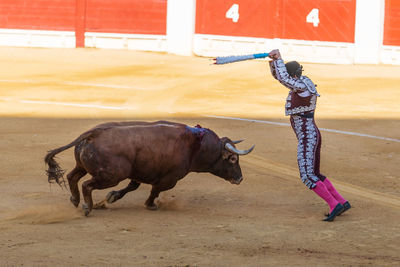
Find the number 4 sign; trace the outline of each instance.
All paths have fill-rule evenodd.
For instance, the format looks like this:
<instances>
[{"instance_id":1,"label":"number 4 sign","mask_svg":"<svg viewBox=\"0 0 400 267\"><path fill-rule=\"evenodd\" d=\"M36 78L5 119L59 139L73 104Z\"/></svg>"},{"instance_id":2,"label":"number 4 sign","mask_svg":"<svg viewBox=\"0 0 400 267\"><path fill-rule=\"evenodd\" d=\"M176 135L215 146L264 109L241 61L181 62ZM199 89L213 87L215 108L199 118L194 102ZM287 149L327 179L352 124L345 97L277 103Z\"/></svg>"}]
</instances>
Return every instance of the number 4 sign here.
<instances>
[{"instance_id":1,"label":"number 4 sign","mask_svg":"<svg viewBox=\"0 0 400 267\"><path fill-rule=\"evenodd\" d=\"M237 4L233 4L228 10L226 13L226 18L231 19L234 23L238 22L239 18L239 5Z\"/></svg>"},{"instance_id":2,"label":"number 4 sign","mask_svg":"<svg viewBox=\"0 0 400 267\"><path fill-rule=\"evenodd\" d=\"M306 21L308 23L313 23L314 28L315 27L318 27L319 21L320 23L319 16L319 10L317 8L313 8L315 9L312 9L308 15L307 14Z\"/></svg>"},{"instance_id":3,"label":"number 4 sign","mask_svg":"<svg viewBox=\"0 0 400 267\"><path fill-rule=\"evenodd\" d=\"M225 17L232 20L235 23L237 23L239 19L239 5L237 4L233 4L227 11ZM315 27L318 27L319 21L320 23L319 16L319 9L315 8L313 8L307 16L306 18L306 22L309 23L313 23L314 28Z\"/></svg>"}]
</instances>

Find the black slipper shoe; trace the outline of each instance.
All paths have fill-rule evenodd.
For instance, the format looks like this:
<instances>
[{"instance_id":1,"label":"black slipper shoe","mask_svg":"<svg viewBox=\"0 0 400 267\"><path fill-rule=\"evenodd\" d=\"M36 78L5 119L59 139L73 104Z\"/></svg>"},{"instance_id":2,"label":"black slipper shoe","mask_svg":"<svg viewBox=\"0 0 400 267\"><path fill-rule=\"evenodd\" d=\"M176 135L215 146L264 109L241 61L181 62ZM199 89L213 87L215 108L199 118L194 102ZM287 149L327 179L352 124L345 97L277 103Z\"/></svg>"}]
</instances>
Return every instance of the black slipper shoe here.
<instances>
[{"instance_id":1,"label":"black slipper shoe","mask_svg":"<svg viewBox=\"0 0 400 267\"><path fill-rule=\"evenodd\" d=\"M327 221L332 222L338 214L342 213L344 209L343 205L339 203L340 204L337 204L335 208L332 211L327 218L324 219L324 221Z\"/></svg>"},{"instance_id":2,"label":"black slipper shoe","mask_svg":"<svg viewBox=\"0 0 400 267\"><path fill-rule=\"evenodd\" d=\"M344 208L343 211L338 214L338 216L351 208L351 206L349 202L347 200L343 205Z\"/></svg>"},{"instance_id":3,"label":"black slipper shoe","mask_svg":"<svg viewBox=\"0 0 400 267\"><path fill-rule=\"evenodd\" d=\"M343 205L344 209L338 214L336 215L339 216L343 213L351 208L351 206L349 202L347 200ZM325 217L329 217L331 215L328 213L324 215L327 216Z\"/></svg>"}]
</instances>

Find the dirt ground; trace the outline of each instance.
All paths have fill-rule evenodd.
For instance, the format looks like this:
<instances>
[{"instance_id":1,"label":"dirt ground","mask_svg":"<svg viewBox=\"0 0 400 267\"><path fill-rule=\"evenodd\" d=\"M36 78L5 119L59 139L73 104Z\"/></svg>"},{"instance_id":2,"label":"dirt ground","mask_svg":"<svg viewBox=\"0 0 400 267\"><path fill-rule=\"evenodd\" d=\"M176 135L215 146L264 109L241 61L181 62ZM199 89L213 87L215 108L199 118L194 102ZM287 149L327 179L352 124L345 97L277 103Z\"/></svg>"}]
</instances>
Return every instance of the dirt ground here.
<instances>
[{"instance_id":1,"label":"dirt ground","mask_svg":"<svg viewBox=\"0 0 400 267\"><path fill-rule=\"evenodd\" d=\"M321 221L328 210L327 205L303 185L298 177L296 157L296 140L283 109L287 90L271 77L266 61L249 61L215 67L208 58L182 57L159 53L145 53L121 50L0 48L0 133L1 137L0 172L0 266L390 266L400 266L400 67L376 65L343 65L304 64L305 74L317 82L320 95L316 117L317 124L322 130L322 158L321 169L354 207L331 223ZM151 188L146 184L103 210L95 210L87 217L70 203L68 190L48 185L43 159L46 151L67 144L84 131L97 124L108 121L141 120L150 121L165 119L210 128L220 136L228 136L232 139L247 139L238 146L242 150L255 143L255 151L240 159L245 181L236 186L210 174L191 173L171 190L162 193L158 201L160 209L156 211L146 210L143 205ZM73 152L71 148L57 157L63 168L70 170L74 167ZM100 201L112 189L93 191L94 201ZM234 120L209 116L222 116L257 120ZM126 180L115 188L128 185Z\"/></svg>"}]
</instances>

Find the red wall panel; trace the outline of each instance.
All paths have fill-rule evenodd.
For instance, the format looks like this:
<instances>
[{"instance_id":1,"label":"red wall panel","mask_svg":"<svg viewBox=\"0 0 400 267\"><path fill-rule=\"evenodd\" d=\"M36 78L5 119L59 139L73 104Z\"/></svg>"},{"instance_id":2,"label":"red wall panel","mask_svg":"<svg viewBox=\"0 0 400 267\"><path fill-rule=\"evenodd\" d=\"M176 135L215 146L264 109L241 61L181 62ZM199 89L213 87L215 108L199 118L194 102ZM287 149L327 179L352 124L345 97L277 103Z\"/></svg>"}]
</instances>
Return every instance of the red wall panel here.
<instances>
[{"instance_id":1,"label":"red wall panel","mask_svg":"<svg viewBox=\"0 0 400 267\"><path fill-rule=\"evenodd\" d=\"M208 34L234 36L273 38L274 26L274 11L277 1L271 0L197 0L196 5L196 25L195 32L201 34ZM237 22L235 22L231 19L226 17L226 13L234 4L239 5L239 18Z\"/></svg>"},{"instance_id":2,"label":"red wall panel","mask_svg":"<svg viewBox=\"0 0 400 267\"><path fill-rule=\"evenodd\" d=\"M340 42L354 42L355 24L355 14L356 0L197 0L196 13L196 33L205 34L236 36L270 38L298 39L305 40L331 41ZM237 21L226 16L227 12L234 4L238 4L238 9L239 17ZM307 22L307 17L313 9L318 9L318 23Z\"/></svg>"},{"instance_id":3,"label":"red wall panel","mask_svg":"<svg viewBox=\"0 0 400 267\"><path fill-rule=\"evenodd\" d=\"M356 0L282 0L281 19L281 27L282 31L279 38L288 39L313 40L320 41L347 42L354 43L355 27L355 20ZM320 21L315 24L307 21L307 17L313 9L318 9L318 19Z\"/></svg>"},{"instance_id":4,"label":"red wall panel","mask_svg":"<svg viewBox=\"0 0 400 267\"><path fill-rule=\"evenodd\" d=\"M166 35L167 0L92 0L87 0L86 13L85 29L89 32L127 33L132 34L153 34Z\"/></svg>"},{"instance_id":5,"label":"red wall panel","mask_svg":"<svg viewBox=\"0 0 400 267\"><path fill-rule=\"evenodd\" d=\"M398 0L386 0L385 3L385 14L384 29L384 33L383 44L386 45L396 45L396 46L400 45L400 1Z\"/></svg>"},{"instance_id":6,"label":"red wall panel","mask_svg":"<svg viewBox=\"0 0 400 267\"><path fill-rule=\"evenodd\" d=\"M73 31L75 27L75 4L76 0L0 0L0 28L40 30L60 30Z\"/></svg>"}]
</instances>

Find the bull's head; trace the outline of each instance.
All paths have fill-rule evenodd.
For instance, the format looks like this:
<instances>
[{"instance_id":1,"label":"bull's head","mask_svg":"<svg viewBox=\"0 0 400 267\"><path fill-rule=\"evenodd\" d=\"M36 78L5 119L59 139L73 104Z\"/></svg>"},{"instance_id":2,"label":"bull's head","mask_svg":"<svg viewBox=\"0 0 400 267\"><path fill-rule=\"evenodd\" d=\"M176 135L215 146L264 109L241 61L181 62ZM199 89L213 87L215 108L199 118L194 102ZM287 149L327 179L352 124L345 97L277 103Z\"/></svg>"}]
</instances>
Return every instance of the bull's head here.
<instances>
[{"instance_id":1,"label":"bull's head","mask_svg":"<svg viewBox=\"0 0 400 267\"><path fill-rule=\"evenodd\" d=\"M253 145L250 149L244 150L240 150L235 147L235 144L242 142L244 140L235 141L231 141L228 137L224 137L220 139L222 148L220 157L217 161L213 167L212 173L229 181L233 184L239 184L243 180L241 169L239 163L239 155L245 155L249 153L254 149L255 145Z\"/></svg>"}]
</instances>

